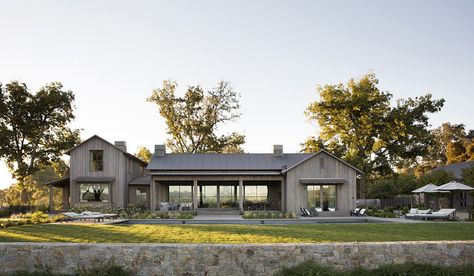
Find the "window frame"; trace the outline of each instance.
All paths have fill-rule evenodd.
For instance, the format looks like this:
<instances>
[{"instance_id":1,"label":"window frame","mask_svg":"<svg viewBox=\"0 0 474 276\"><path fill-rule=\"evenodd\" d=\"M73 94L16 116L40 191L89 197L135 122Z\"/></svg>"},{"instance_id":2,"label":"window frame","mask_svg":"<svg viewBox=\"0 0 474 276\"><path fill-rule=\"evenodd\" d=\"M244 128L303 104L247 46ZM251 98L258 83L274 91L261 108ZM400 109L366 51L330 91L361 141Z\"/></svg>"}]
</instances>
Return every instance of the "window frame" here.
<instances>
[{"instance_id":1,"label":"window frame","mask_svg":"<svg viewBox=\"0 0 474 276\"><path fill-rule=\"evenodd\" d=\"M104 150L90 150L89 153L90 158L89 159L89 168L90 172L100 172L104 171ZM101 153L101 158L100 161L97 157L97 159L93 158L95 157L94 153ZM100 166L97 165L100 164ZM102 163L97 163L100 162Z\"/></svg>"}]
</instances>

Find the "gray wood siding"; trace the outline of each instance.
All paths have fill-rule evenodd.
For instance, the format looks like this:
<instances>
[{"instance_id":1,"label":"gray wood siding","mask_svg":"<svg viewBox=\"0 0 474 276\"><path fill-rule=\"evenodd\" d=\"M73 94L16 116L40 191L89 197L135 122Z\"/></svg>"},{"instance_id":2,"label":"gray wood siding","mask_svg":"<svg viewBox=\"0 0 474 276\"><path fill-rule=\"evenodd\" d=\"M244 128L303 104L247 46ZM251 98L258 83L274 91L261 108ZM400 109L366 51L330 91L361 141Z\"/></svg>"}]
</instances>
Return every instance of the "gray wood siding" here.
<instances>
[{"instance_id":1,"label":"gray wood siding","mask_svg":"<svg viewBox=\"0 0 474 276\"><path fill-rule=\"evenodd\" d=\"M128 184L130 180L139 175L142 170L143 165L137 161L131 159L119 150L98 138L94 138L72 150L70 153L70 161L71 167L70 171L71 177L71 201L72 205L80 203L80 195L79 184L74 182L74 178L81 176L115 177L115 181L111 185L111 205L115 207L125 207L128 201ZM90 157L89 155L91 150L104 150L104 157L103 171L98 171L94 172L90 171Z\"/></svg>"},{"instance_id":2,"label":"gray wood siding","mask_svg":"<svg viewBox=\"0 0 474 276\"><path fill-rule=\"evenodd\" d=\"M300 178L342 178L347 180L348 184L337 185L336 192L337 201L336 204L336 210L341 211L348 211L351 209L355 208L356 192L356 171L342 162L323 152L309 159L287 172L286 203L287 210L299 213L299 208L303 207L307 207L307 196L306 185L304 185L299 182ZM320 159L324 159L324 168L320 168Z\"/></svg>"}]
</instances>

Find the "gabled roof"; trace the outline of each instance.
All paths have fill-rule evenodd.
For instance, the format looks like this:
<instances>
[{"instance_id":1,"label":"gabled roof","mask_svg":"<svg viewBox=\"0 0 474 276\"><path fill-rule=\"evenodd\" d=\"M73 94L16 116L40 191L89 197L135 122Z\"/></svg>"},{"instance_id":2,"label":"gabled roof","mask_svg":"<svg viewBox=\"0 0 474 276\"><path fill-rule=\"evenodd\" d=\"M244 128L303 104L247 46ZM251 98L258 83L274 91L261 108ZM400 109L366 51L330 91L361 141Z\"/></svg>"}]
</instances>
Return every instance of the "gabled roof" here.
<instances>
[{"instance_id":1,"label":"gabled roof","mask_svg":"<svg viewBox=\"0 0 474 276\"><path fill-rule=\"evenodd\" d=\"M147 168L148 170L152 171L156 170L161 171L277 171L281 172L285 168L293 165L315 154L304 154L300 153L288 154L284 154L281 156L276 156L272 153L264 154L233 154L203 153L198 154L166 154L163 156L153 156Z\"/></svg>"},{"instance_id":2,"label":"gabled roof","mask_svg":"<svg viewBox=\"0 0 474 276\"><path fill-rule=\"evenodd\" d=\"M166 154L163 156L153 156L147 168L152 175L154 171L243 171L276 171L284 173L315 156L325 153L343 163L358 172L362 174L361 171L339 158L323 150L316 153L296 153L284 154L281 156L277 156L271 153L265 154L220 154L216 153L182 154Z\"/></svg>"},{"instance_id":3,"label":"gabled roof","mask_svg":"<svg viewBox=\"0 0 474 276\"><path fill-rule=\"evenodd\" d=\"M452 172L455 178L457 179L461 179L462 177L462 172L464 169L468 169L474 166L474 160L472 161L468 161L457 163L447 165L436 168L431 171L433 171L444 170L450 172Z\"/></svg>"},{"instance_id":4,"label":"gabled roof","mask_svg":"<svg viewBox=\"0 0 474 276\"><path fill-rule=\"evenodd\" d=\"M128 157L145 165L147 165L148 164L139 158L121 149L108 141L97 135L94 135L89 138L85 140L81 143L72 148L65 152L67 154L71 154L69 153L82 145L95 138L97 138L101 140L112 147L122 152Z\"/></svg>"},{"instance_id":5,"label":"gabled roof","mask_svg":"<svg viewBox=\"0 0 474 276\"><path fill-rule=\"evenodd\" d=\"M292 166L290 166L286 169L282 171L284 173L294 168L312 158L322 153L324 153L334 158L339 161L358 172L361 174L363 174L363 172L345 161L338 157L330 153L325 150L321 150L316 153L297 163Z\"/></svg>"}]
</instances>

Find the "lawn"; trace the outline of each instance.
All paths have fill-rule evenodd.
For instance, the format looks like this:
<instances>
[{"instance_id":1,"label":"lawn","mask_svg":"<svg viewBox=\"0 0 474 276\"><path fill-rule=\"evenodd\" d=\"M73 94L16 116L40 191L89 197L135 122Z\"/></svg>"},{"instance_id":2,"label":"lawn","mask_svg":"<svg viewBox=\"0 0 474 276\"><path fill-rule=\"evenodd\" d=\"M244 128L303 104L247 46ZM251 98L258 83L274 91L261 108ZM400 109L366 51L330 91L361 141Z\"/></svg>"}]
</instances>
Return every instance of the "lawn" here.
<instances>
[{"instance_id":1,"label":"lawn","mask_svg":"<svg viewBox=\"0 0 474 276\"><path fill-rule=\"evenodd\" d=\"M309 225L109 225L77 224L48 224L16 226L0 230L0 242L62 242L111 243L126 242L149 243L257 243L326 242L345 242L394 241L454 240L474 240L474 223L451 223L392 224L378 224L374 223L362 224L331 224Z\"/></svg>"}]
</instances>

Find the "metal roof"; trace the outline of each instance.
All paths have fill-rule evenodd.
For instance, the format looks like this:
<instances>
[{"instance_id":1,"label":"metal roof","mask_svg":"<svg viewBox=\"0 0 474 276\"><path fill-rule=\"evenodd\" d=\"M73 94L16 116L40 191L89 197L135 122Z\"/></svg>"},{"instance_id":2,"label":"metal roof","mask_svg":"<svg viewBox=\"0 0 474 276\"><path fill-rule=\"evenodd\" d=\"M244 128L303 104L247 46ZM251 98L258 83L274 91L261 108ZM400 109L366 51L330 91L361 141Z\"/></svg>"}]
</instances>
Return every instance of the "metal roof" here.
<instances>
[{"instance_id":1,"label":"metal roof","mask_svg":"<svg viewBox=\"0 0 474 276\"><path fill-rule=\"evenodd\" d=\"M432 171L444 170L450 172L452 172L455 178L458 179L462 179L462 172L464 169L468 169L474 166L474 161L466 161L464 162L456 163L443 166L433 169Z\"/></svg>"},{"instance_id":2,"label":"metal roof","mask_svg":"<svg viewBox=\"0 0 474 276\"><path fill-rule=\"evenodd\" d=\"M67 154L71 154L69 153L82 145L95 138L102 140L104 142L114 148L122 152L128 157L145 165L147 164L146 162L135 156L134 155L127 152L116 146L112 143L101 137L97 135L93 135L79 144L74 147L70 149L65 152Z\"/></svg>"},{"instance_id":3,"label":"metal roof","mask_svg":"<svg viewBox=\"0 0 474 276\"><path fill-rule=\"evenodd\" d=\"M447 183L436 188L436 190L443 191L457 191L455 190L462 191L470 191L474 190L474 188L458 182L453 181L448 183Z\"/></svg>"},{"instance_id":4,"label":"metal roof","mask_svg":"<svg viewBox=\"0 0 474 276\"><path fill-rule=\"evenodd\" d=\"M153 175L153 171L241 171L281 171L298 163L315 154L313 153L308 154L304 153L284 154L281 156L277 156L271 153L267 154L233 154L200 153L196 154L166 154L163 156L153 156L147 168Z\"/></svg>"}]
</instances>

